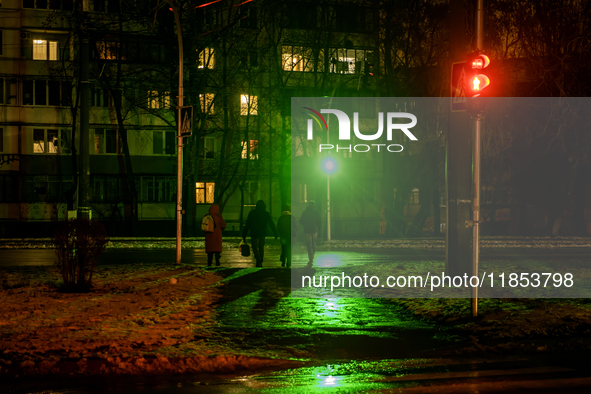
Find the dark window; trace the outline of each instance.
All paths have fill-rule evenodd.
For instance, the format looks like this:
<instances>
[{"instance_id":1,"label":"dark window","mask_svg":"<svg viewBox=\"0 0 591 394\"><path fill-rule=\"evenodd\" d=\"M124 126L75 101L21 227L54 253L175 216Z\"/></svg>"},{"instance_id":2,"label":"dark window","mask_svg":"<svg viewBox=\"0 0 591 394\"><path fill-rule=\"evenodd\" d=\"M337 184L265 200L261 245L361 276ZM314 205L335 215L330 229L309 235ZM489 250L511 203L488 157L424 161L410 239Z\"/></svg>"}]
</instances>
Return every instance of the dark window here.
<instances>
[{"instance_id":1,"label":"dark window","mask_svg":"<svg viewBox=\"0 0 591 394\"><path fill-rule=\"evenodd\" d=\"M46 81L35 81L35 95L34 99L35 101L34 105L46 105L47 103L47 86L45 82Z\"/></svg>"},{"instance_id":2,"label":"dark window","mask_svg":"<svg viewBox=\"0 0 591 394\"><path fill-rule=\"evenodd\" d=\"M91 177L92 195L91 199L95 202L112 203L121 201L123 196L123 184L124 180L122 177L114 175L95 175Z\"/></svg>"},{"instance_id":3,"label":"dark window","mask_svg":"<svg viewBox=\"0 0 591 394\"><path fill-rule=\"evenodd\" d=\"M286 26L289 28L304 29L315 29L317 26L317 7L315 3L308 2L289 3L287 7L285 17Z\"/></svg>"},{"instance_id":4,"label":"dark window","mask_svg":"<svg viewBox=\"0 0 591 394\"><path fill-rule=\"evenodd\" d=\"M156 154L161 154L163 150L163 143L162 132L160 131L154 131L153 134L153 153Z\"/></svg>"},{"instance_id":5,"label":"dark window","mask_svg":"<svg viewBox=\"0 0 591 394\"><path fill-rule=\"evenodd\" d=\"M176 193L176 178L173 176L141 176L136 178L136 187L139 193L138 198L140 202L175 202Z\"/></svg>"},{"instance_id":6,"label":"dark window","mask_svg":"<svg viewBox=\"0 0 591 394\"><path fill-rule=\"evenodd\" d=\"M71 82L52 81L42 80L23 80L23 105L51 105L49 106L71 105Z\"/></svg>"},{"instance_id":7,"label":"dark window","mask_svg":"<svg viewBox=\"0 0 591 394\"><path fill-rule=\"evenodd\" d=\"M33 0L23 0L23 8L35 8L35 1Z\"/></svg>"},{"instance_id":8,"label":"dark window","mask_svg":"<svg viewBox=\"0 0 591 394\"><path fill-rule=\"evenodd\" d=\"M240 28L250 28L254 29L257 28L257 9L252 6L243 6L241 10L240 17Z\"/></svg>"},{"instance_id":9,"label":"dark window","mask_svg":"<svg viewBox=\"0 0 591 394\"><path fill-rule=\"evenodd\" d=\"M58 81L48 81L48 104L51 106L59 106L60 104L60 82Z\"/></svg>"},{"instance_id":10,"label":"dark window","mask_svg":"<svg viewBox=\"0 0 591 394\"><path fill-rule=\"evenodd\" d=\"M41 9L47 9L47 0L36 0L36 7L34 8Z\"/></svg>"},{"instance_id":11,"label":"dark window","mask_svg":"<svg viewBox=\"0 0 591 394\"><path fill-rule=\"evenodd\" d=\"M174 132L165 132L165 154L175 154L176 148L176 133Z\"/></svg>"},{"instance_id":12,"label":"dark window","mask_svg":"<svg viewBox=\"0 0 591 394\"><path fill-rule=\"evenodd\" d=\"M106 0L94 0L93 3L93 11L98 12L105 12L106 8Z\"/></svg>"},{"instance_id":13,"label":"dark window","mask_svg":"<svg viewBox=\"0 0 591 394\"><path fill-rule=\"evenodd\" d=\"M332 25L336 31L353 32L371 32L373 29L373 20L371 11L368 7L364 7L353 5L338 5L333 8L334 12L332 16Z\"/></svg>"},{"instance_id":14,"label":"dark window","mask_svg":"<svg viewBox=\"0 0 591 394\"><path fill-rule=\"evenodd\" d=\"M108 4L107 11L109 13L119 13L120 9L120 0L108 0L107 6Z\"/></svg>"},{"instance_id":15,"label":"dark window","mask_svg":"<svg viewBox=\"0 0 591 394\"><path fill-rule=\"evenodd\" d=\"M6 174L2 174L4 175L0 175L0 201L5 203L10 202L17 202L18 179L16 175Z\"/></svg>"},{"instance_id":16,"label":"dark window","mask_svg":"<svg viewBox=\"0 0 591 394\"><path fill-rule=\"evenodd\" d=\"M24 202L66 202L66 196L65 192L71 189L73 184L72 176L52 176L42 175L40 176L23 176L22 193L22 198Z\"/></svg>"},{"instance_id":17,"label":"dark window","mask_svg":"<svg viewBox=\"0 0 591 394\"><path fill-rule=\"evenodd\" d=\"M66 82L62 82L61 87L61 105L64 106L71 106L72 104L72 83L67 81Z\"/></svg>"},{"instance_id":18,"label":"dark window","mask_svg":"<svg viewBox=\"0 0 591 394\"><path fill-rule=\"evenodd\" d=\"M115 130L106 130L105 133L105 153L117 153L117 131Z\"/></svg>"},{"instance_id":19,"label":"dark window","mask_svg":"<svg viewBox=\"0 0 591 394\"><path fill-rule=\"evenodd\" d=\"M32 80L26 80L24 81L23 82L23 105L33 105L33 88L34 84Z\"/></svg>"}]
</instances>

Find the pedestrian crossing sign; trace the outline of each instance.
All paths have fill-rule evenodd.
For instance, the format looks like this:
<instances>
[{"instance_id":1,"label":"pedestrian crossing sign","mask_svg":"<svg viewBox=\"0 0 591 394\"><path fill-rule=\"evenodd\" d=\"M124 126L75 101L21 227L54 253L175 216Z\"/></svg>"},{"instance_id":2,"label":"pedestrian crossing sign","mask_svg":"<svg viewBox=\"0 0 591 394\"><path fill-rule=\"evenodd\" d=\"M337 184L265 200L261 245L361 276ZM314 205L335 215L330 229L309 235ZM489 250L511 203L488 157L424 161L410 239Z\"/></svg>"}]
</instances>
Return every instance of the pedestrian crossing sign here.
<instances>
[{"instance_id":1,"label":"pedestrian crossing sign","mask_svg":"<svg viewBox=\"0 0 591 394\"><path fill-rule=\"evenodd\" d=\"M193 123L193 106L184 106L180 108L180 129L179 134L180 132L180 137L189 137L192 135Z\"/></svg>"},{"instance_id":2,"label":"pedestrian crossing sign","mask_svg":"<svg viewBox=\"0 0 591 394\"><path fill-rule=\"evenodd\" d=\"M451 90L451 111L454 112L466 111L467 100L466 96L465 85L466 72L465 71L465 62L460 62L458 63L453 63L452 67Z\"/></svg>"}]
</instances>

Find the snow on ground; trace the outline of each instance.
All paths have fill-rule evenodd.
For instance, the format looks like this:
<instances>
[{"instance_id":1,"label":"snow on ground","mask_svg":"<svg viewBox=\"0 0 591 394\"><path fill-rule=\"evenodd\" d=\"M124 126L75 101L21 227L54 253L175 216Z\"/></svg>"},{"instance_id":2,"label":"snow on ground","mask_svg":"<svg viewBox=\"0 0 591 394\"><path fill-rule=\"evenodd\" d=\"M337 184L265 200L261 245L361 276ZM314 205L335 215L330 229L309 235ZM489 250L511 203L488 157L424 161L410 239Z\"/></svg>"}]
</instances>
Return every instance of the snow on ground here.
<instances>
[{"instance_id":1,"label":"snow on ground","mask_svg":"<svg viewBox=\"0 0 591 394\"><path fill-rule=\"evenodd\" d=\"M406 248L429 249L445 249L445 238L423 237L425 238L373 239L319 241L317 250L330 250L352 248ZM531 237L492 236L481 238L480 244L482 248L552 248L575 247L591 247L591 237ZM111 237L106 248L133 248L156 249L169 249L176 248L175 238L153 238ZM0 239L0 248L20 249L52 248L51 238L24 238L22 239ZM201 236L197 238L182 238L182 249L204 249L204 240ZM237 237L224 237L224 246L230 248L237 248L242 238ZM267 241L267 246L278 246L279 242L268 236Z\"/></svg>"},{"instance_id":2,"label":"snow on ground","mask_svg":"<svg viewBox=\"0 0 591 394\"><path fill-rule=\"evenodd\" d=\"M219 297L216 289L222 277L212 271L187 267L154 265L126 267L98 267L95 275L93 292L70 294L57 292L58 274L54 269L44 267L7 269L0 272L0 376L58 374L144 374L198 372L230 372L236 369L257 368L280 365L282 361L271 357L289 356L275 353L254 355L226 346L227 340L218 337L215 306ZM283 360L284 365L295 364Z\"/></svg>"}]
</instances>

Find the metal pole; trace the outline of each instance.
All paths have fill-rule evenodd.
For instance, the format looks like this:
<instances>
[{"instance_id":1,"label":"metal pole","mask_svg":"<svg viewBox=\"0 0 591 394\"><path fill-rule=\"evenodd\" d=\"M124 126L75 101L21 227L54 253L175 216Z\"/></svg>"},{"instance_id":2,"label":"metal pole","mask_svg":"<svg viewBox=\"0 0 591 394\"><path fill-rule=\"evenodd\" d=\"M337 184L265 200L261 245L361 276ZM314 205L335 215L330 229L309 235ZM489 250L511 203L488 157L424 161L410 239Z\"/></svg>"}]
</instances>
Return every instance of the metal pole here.
<instances>
[{"instance_id":1,"label":"metal pole","mask_svg":"<svg viewBox=\"0 0 591 394\"><path fill-rule=\"evenodd\" d=\"M83 38L81 48L81 78L80 82L81 94L80 98L81 102L80 123L80 161L79 184L78 207L77 218L90 219L91 217L88 201L89 189L89 97L89 43L89 39Z\"/></svg>"},{"instance_id":2,"label":"metal pole","mask_svg":"<svg viewBox=\"0 0 591 394\"><path fill-rule=\"evenodd\" d=\"M327 238L330 242L331 238L331 218L330 209L331 211L330 202L330 175L327 174Z\"/></svg>"},{"instance_id":3,"label":"metal pole","mask_svg":"<svg viewBox=\"0 0 591 394\"><path fill-rule=\"evenodd\" d=\"M330 241L331 239L331 214L330 209L331 211L330 202L330 174L327 174L327 240ZM330 144L328 126L327 129L327 144L329 144L329 142ZM327 122L329 122L331 117L327 117ZM331 107L330 104L329 107Z\"/></svg>"},{"instance_id":4,"label":"metal pole","mask_svg":"<svg viewBox=\"0 0 591 394\"><path fill-rule=\"evenodd\" d=\"M473 276L479 276L479 235L480 213L480 144L481 122L481 115L477 114L475 120L475 124L473 144L473 250L472 273ZM472 297L471 306L472 316L476 317L478 313L478 287L474 286L472 289Z\"/></svg>"},{"instance_id":5,"label":"metal pole","mask_svg":"<svg viewBox=\"0 0 591 394\"><path fill-rule=\"evenodd\" d=\"M480 202L480 151L481 115L479 112L475 117L474 122L473 155L473 244L472 275L478 277L479 275L479 246ZM483 0L477 0L476 25L476 46L478 50L482 50L483 28ZM472 316L475 317L478 315L478 287L471 287L472 291L471 308Z\"/></svg>"},{"instance_id":6,"label":"metal pole","mask_svg":"<svg viewBox=\"0 0 591 394\"><path fill-rule=\"evenodd\" d=\"M183 147L183 137L181 137L181 127L182 123L181 112L181 108L183 104L183 46L180 19L176 5L171 0L163 0L169 5L173 11L177 28L177 32L179 51L179 81L178 104L177 108L178 112L177 124L178 128L177 133L177 198L176 221L176 264L180 264L181 260L181 243L182 221L182 177L183 169L182 165Z\"/></svg>"}]
</instances>

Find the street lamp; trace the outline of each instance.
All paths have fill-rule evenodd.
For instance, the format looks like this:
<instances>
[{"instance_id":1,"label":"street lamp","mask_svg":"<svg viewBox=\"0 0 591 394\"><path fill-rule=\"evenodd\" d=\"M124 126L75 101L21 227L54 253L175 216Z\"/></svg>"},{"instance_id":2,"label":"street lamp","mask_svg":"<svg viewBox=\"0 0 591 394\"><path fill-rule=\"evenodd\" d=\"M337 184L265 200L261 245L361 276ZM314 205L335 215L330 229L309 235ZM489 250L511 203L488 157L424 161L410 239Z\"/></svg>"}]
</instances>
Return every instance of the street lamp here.
<instances>
[{"instance_id":1,"label":"street lamp","mask_svg":"<svg viewBox=\"0 0 591 394\"><path fill-rule=\"evenodd\" d=\"M177 230L176 231L176 264L180 264L181 258L181 239L182 217L182 142L183 140L181 130L182 123L181 110L183 103L183 46L180 20L176 4L170 0L160 0L156 8L156 10L161 7L164 3L168 4L170 8L173 12L177 29L177 34L179 50L179 82L178 103L177 107L178 113L177 124L178 128L177 135L177 196L176 219Z\"/></svg>"},{"instance_id":2,"label":"street lamp","mask_svg":"<svg viewBox=\"0 0 591 394\"><path fill-rule=\"evenodd\" d=\"M327 238L330 242L331 238L331 217L330 212L331 214L330 199L330 175L334 174L338 169L338 163L332 156L328 156L321 160L321 168L327 175Z\"/></svg>"}]
</instances>

